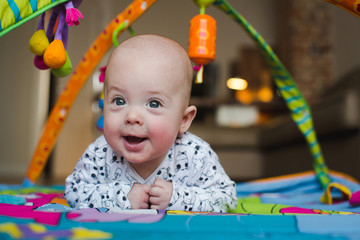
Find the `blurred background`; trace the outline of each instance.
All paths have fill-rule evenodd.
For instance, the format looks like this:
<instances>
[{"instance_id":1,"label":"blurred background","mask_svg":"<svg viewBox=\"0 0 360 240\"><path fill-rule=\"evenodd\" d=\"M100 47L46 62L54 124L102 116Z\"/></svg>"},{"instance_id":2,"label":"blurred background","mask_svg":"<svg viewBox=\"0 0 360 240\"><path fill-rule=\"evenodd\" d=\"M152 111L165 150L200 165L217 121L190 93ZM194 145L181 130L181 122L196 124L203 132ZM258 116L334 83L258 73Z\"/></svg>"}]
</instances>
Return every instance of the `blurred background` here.
<instances>
[{"instance_id":1,"label":"blurred background","mask_svg":"<svg viewBox=\"0 0 360 240\"><path fill-rule=\"evenodd\" d=\"M198 115L190 130L210 143L219 156L222 164L230 177L236 181L243 181L303 171L312 170L312 159L304 139L291 118L282 98L275 87L267 64L253 42L238 24L217 8L210 6L205 11L217 20L217 43L216 60L204 68L204 84L193 86L191 102L198 107ZM344 172L360 180L360 44L360 18L323 0L227 0L231 5L250 22L272 48L293 77L312 109L315 127L325 159L330 169ZM0 101L2 112L0 120L0 183L21 183L25 175L48 115L70 76L58 80L48 71L40 71L33 66L33 55L28 48L28 41L37 28L39 16L15 29L0 38L0 70L1 74ZM96 128L96 122L101 113L97 104L100 93L97 69L86 83L70 112L40 181L43 184L64 183L65 177L71 173L77 161L87 147L100 133ZM200 13L198 7L190 0L159 0L131 26L137 34L153 33L169 37L177 41L187 49L190 18ZM79 25L70 27L68 50L74 69L97 36L132 1L128 0L85 0L79 8L84 16ZM247 88L240 90L230 89L227 84L229 78L241 77L246 80ZM106 64L109 52L98 65L98 69ZM117 40L122 41L131 36L126 31Z\"/></svg>"}]
</instances>

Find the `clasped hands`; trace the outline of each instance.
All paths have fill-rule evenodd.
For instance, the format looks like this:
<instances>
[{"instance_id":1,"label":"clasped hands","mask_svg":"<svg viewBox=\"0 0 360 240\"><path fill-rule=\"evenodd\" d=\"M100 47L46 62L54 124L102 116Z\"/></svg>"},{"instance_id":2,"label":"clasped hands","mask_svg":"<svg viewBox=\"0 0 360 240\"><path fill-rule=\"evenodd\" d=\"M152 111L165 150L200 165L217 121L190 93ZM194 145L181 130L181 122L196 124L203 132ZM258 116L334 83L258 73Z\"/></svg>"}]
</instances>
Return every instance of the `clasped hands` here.
<instances>
[{"instance_id":1,"label":"clasped hands","mask_svg":"<svg viewBox=\"0 0 360 240\"><path fill-rule=\"evenodd\" d=\"M131 204L132 209L166 209L171 199L173 188L172 182L159 178L157 178L151 186L147 184L141 184L135 183L129 193L128 198Z\"/></svg>"}]
</instances>

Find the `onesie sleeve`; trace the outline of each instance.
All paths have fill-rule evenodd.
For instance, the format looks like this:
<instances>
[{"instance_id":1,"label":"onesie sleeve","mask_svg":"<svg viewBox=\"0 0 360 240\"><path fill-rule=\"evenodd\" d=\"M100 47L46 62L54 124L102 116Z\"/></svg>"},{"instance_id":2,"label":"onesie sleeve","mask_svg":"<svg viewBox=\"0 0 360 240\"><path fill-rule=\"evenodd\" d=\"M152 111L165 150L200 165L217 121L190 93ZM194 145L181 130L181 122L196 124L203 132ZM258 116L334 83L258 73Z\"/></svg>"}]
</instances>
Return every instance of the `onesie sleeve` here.
<instances>
[{"instance_id":1,"label":"onesie sleeve","mask_svg":"<svg viewBox=\"0 0 360 240\"><path fill-rule=\"evenodd\" d=\"M90 145L77 163L72 174L67 177L65 184L65 197L71 207L80 209L81 208L112 207L118 207L122 209L131 209L131 205L127 197L128 194L132 187L133 184L110 180L108 172L108 167L105 162L105 157L106 153L104 148L97 146L96 143L99 139Z\"/></svg>"},{"instance_id":2,"label":"onesie sleeve","mask_svg":"<svg viewBox=\"0 0 360 240\"><path fill-rule=\"evenodd\" d=\"M214 187L210 187L206 189L199 187L194 186L190 187L186 186L181 186L173 183L173 194L171 199L169 205L168 209L177 210L193 211L208 212L217 212L224 213L228 211L228 209L235 209L236 205L236 198L232 189L234 188L231 184L227 188L219 189Z\"/></svg>"},{"instance_id":3,"label":"onesie sleeve","mask_svg":"<svg viewBox=\"0 0 360 240\"><path fill-rule=\"evenodd\" d=\"M175 210L200 211L203 212L225 212L229 209L235 209L237 202L235 183L228 177L220 163L217 155L206 142L201 145L199 144L195 144L195 151L187 150L187 158L191 160L188 165L184 164L177 164L180 166L177 169L176 176L173 180L173 192L168 209ZM184 161L184 155L180 158Z\"/></svg>"}]
</instances>

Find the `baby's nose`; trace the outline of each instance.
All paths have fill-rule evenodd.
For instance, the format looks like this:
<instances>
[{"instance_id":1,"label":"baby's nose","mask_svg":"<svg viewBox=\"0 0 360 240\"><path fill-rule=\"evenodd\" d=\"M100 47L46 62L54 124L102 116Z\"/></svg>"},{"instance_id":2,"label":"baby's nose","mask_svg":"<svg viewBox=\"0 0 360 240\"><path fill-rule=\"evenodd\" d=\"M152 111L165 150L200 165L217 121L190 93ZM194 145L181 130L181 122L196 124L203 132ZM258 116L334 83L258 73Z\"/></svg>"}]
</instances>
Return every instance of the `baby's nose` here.
<instances>
[{"instance_id":1,"label":"baby's nose","mask_svg":"<svg viewBox=\"0 0 360 240\"><path fill-rule=\"evenodd\" d=\"M141 125L143 124L143 120L139 110L132 108L130 109L129 109L126 115L125 119L125 123L127 124L134 125L136 124Z\"/></svg>"}]
</instances>

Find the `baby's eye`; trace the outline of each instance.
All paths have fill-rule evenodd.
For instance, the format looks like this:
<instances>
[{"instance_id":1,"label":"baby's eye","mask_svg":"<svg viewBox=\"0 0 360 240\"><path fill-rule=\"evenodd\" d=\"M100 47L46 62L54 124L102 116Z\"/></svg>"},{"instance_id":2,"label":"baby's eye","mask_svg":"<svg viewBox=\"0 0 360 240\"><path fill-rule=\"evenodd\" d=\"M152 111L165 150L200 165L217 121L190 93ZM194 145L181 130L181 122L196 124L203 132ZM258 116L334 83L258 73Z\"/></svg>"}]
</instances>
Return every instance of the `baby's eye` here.
<instances>
[{"instance_id":1,"label":"baby's eye","mask_svg":"<svg viewBox=\"0 0 360 240\"><path fill-rule=\"evenodd\" d=\"M161 104L158 100L151 100L148 104L149 107L152 108L158 108L162 105Z\"/></svg>"},{"instance_id":2,"label":"baby's eye","mask_svg":"<svg viewBox=\"0 0 360 240\"><path fill-rule=\"evenodd\" d=\"M113 102L116 106L120 106L125 105L125 100L123 98L117 97L113 99Z\"/></svg>"}]
</instances>

